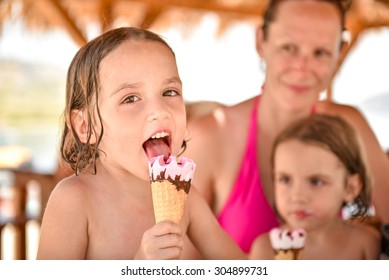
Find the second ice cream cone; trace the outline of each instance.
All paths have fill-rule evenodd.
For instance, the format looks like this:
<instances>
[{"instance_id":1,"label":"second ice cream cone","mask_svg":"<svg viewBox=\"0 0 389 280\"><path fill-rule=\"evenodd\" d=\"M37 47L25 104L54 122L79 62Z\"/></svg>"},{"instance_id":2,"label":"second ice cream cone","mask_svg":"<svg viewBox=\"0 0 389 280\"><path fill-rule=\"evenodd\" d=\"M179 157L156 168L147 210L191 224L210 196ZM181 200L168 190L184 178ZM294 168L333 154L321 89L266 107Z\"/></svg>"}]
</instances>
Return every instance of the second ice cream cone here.
<instances>
[{"instance_id":1,"label":"second ice cream cone","mask_svg":"<svg viewBox=\"0 0 389 280\"><path fill-rule=\"evenodd\" d=\"M301 259L303 248L298 249L278 250L275 253L274 259L277 260L297 260Z\"/></svg>"},{"instance_id":2,"label":"second ice cream cone","mask_svg":"<svg viewBox=\"0 0 389 280\"><path fill-rule=\"evenodd\" d=\"M273 228L269 234L271 244L275 252L274 259L277 260L297 260L302 258L302 254L304 249L306 236L306 232L302 229L294 229L296 230L287 229Z\"/></svg>"}]
</instances>

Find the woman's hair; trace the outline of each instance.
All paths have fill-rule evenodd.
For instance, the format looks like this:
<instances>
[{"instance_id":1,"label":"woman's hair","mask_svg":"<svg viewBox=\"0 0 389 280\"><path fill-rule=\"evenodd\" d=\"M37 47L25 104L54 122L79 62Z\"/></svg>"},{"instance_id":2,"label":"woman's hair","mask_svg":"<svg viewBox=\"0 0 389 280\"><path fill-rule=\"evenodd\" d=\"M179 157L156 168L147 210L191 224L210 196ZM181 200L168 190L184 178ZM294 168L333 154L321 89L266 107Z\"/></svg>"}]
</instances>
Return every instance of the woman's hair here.
<instances>
[{"instance_id":1,"label":"woman's hair","mask_svg":"<svg viewBox=\"0 0 389 280\"><path fill-rule=\"evenodd\" d=\"M289 1L293 1L291 0L269 0L269 2L263 16L263 21L262 28L264 39L266 40L268 36L269 32L269 28L270 24L276 20L279 5L283 2ZM337 8L340 13L340 16L342 31L346 30L345 27L345 14L350 5L352 0L313 0L316 1L320 1L329 3L333 5ZM298 0L292 0L295 1L300 1Z\"/></svg>"},{"instance_id":2,"label":"woman's hair","mask_svg":"<svg viewBox=\"0 0 389 280\"><path fill-rule=\"evenodd\" d=\"M111 30L99 36L82 47L77 53L70 64L67 75L66 92L66 103L64 112L65 126L64 124L60 148L61 157L71 166L76 175L84 171L93 163L94 173L96 173L96 160L99 154L99 145L103 136L104 129L99 109L98 102L100 87L99 71L102 60L109 54L124 42L131 40L145 40L158 42L164 45L174 53L168 44L158 35L150 31L138 28L128 27L124 27ZM71 120L71 116L72 110L80 110L84 112L88 121L87 128L87 138L86 143L83 143L78 136ZM91 145L90 141L93 134L96 139L96 143ZM96 131L96 122L99 122L100 131ZM94 112L97 112L97 116L98 120L94 120ZM184 140L183 148L186 144Z\"/></svg>"},{"instance_id":3,"label":"woman's hair","mask_svg":"<svg viewBox=\"0 0 389 280\"><path fill-rule=\"evenodd\" d=\"M310 116L297 121L290 125L279 134L274 143L271 156L272 164L274 168L274 160L276 149L280 144L289 140L297 140L310 145L315 145L327 150L334 154L344 166L349 175L357 174L361 177L362 187L361 191L354 201L356 208L351 215L353 218L365 215L369 209L371 201L371 192L370 181L368 177L366 168L355 131L348 123L339 117L316 114ZM345 201L342 207L347 206Z\"/></svg>"}]
</instances>

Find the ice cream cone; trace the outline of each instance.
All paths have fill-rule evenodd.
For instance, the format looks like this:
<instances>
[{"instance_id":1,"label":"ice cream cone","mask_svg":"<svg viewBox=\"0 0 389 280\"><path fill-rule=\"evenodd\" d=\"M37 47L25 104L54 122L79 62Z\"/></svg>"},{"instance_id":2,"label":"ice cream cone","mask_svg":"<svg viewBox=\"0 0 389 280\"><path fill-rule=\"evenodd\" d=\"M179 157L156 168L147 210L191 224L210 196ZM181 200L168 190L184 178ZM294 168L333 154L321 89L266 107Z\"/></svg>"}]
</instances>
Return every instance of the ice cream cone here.
<instances>
[{"instance_id":1,"label":"ice cream cone","mask_svg":"<svg viewBox=\"0 0 389 280\"><path fill-rule=\"evenodd\" d=\"M156 224L161 221L168 220L176 223L180 223L182 216L183 216L187 194L184 190L178 190L176 186L168 180L159 181L151 182L153 204Z\"/></svg>"},{"instance_id":2,"label":"ice cream cone","mask_svg":"<svg viewBox=\"0 0 389 280\"><path fill-rule=\"evenodd\" d=\"M290 229L282 230L278 228L274 228L269 232L271 244L275 252L274 259L277 260L296 260L301 259L304 248L306 236L306 232L303 229L291 230Z\"/></svg>"},{"instance_id":3,"label":"ice cream cone","mask_svg":"<svg viewBox=\"0 0 389 280\"><path fill-rule=\"evenodd\" d=\"M156 223L167 220L177 223L180 223L184 212L187 198L190 188L195 165L191 159L184 158L178 163L175 157L170 156L167 162L163 161L163 156L159 156L159 157L151 159L149 163L153 203L155 219Z\"/></svg>"},{"instance_id":4,"label":"ice cream cone","mask_svg":"<svg viewBox=\"0 0 389 280\"><path fill-rule=\"evenodd\" d=\"M281 250L275 250L275 254L274 259L277 260L296 260L301 259L303 248L299 248L301 249L291 249L285 250L279 249Z\"/></svg>"}]
</instances>

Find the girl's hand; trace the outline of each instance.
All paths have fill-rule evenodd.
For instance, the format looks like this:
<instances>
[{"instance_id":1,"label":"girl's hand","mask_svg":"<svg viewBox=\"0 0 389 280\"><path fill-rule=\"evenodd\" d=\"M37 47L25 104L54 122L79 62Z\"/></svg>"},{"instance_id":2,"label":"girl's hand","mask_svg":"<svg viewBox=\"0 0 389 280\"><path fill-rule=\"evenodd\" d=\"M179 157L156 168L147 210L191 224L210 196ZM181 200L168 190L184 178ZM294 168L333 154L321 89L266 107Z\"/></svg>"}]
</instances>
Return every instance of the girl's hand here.
<instances>
[{"instance_id":1,"label":"girl's hand","mask_svg":"<svg viewBox=\"0 0 389 280\"><path fill-rule=\"evenodd\" d=\"M155 225L144 233L142 238L140 247L134 258L135 259L156 259L160 260L165 259L179 259L184 246L183 237L183 232L180 226L172 222L167 221L163 221Z\"/></svg>"}]
</instances>

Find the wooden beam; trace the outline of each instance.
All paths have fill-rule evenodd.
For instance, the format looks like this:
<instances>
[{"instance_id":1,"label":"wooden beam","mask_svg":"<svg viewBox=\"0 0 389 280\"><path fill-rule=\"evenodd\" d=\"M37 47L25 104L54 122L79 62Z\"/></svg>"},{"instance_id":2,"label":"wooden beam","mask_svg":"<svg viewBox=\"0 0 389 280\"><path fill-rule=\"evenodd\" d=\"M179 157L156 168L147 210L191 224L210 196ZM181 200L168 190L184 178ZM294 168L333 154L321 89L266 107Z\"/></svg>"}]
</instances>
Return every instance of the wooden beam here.
<instances>
[{"instance_id":1,"label":"wooden beam","mask_svg":"<svg viewBox=\"0 0 389 280\"><path fill-rule=\"evenodd\" d=\"M110 0L101 0L100 3L100 10L99 15L100 19L101 31L102 33L112 28L114 20L113 9L114 2Z\"/></svg>"},{"instance_id":2,"label":"wooden beam","mask_svg":"<svg viewBox=\"0 0 389 280\"><path fill-rule=\"evenodd\" d=\"M80 30L76 24L76 20L70 16L68 12L62 7L58 0L50 0L47 2L51 2L53 7L58 13L58 17L62 22L65 28L68 32L73 40L80 46L86 44L88 40L81 30Z\"/></svg>"},{"instance_id":3,"label":"wooden beam","mask_svg":"<svg viewBox=\"0 0 389 280\"><path fill-rule=\"evenodd\" d=\"M54 17L59 20L61 24L64 28L69 34L76 44L80 46L84 45L87 41L86 37L81 30L77 27L75 19L71 17L67 11L63 7L58 0L39 0L39 3L39 4L49 6L54 13ZM44 14L48 11L45 9L41 9L42 14L49 22L53 16L51 13L50 15ZM32 4L36 5L38 1L36 0L28 0L33 2Z\"/></svg>"},{"instance_id":4,"label":"wooden beam","mask_svg":"<svg viewBox=\"0 0 389 280\"><path fill-rule=\"evenodd\" d=\"M162 8L158 7L148 7L144 15L144 17L140 25L140 27L148 29L149 28L150 28L155 21L160 15L162 12Z\"/></svg>"},{"instance_id":5,"label":"wooden beam","mask_svg":"<svg viewBox=\"0 0 389 280\"><path fill-rule=\"evenodd\" d=\"M375 0L375 2L381 3L385 5L388 5L387 7L389 8L389 0Z\"/></svg>"},{"instance_id":6,"label":"wooden beam","mask_svg":"<svg viewBox=\"0 0 389 280\"><path fill-rule=\"evenodd\" d=\"M226 5L219 2L208 0L204 1L194 0L190 1L174 0L164 0L163 4L165 8L170 7L190 9L194 9L214 12L221 13L219 12L226 13L241 14L249 16L261 16L263 13L268 1L266 0L258 1L258 4L250 6L236 5ZM155 0L137 0L136 2L142 3L148 6L155 6L156 2ZM135 2L134 0L130 2Z\"/></svg>"}]
</instances>

